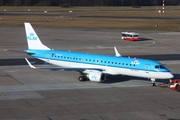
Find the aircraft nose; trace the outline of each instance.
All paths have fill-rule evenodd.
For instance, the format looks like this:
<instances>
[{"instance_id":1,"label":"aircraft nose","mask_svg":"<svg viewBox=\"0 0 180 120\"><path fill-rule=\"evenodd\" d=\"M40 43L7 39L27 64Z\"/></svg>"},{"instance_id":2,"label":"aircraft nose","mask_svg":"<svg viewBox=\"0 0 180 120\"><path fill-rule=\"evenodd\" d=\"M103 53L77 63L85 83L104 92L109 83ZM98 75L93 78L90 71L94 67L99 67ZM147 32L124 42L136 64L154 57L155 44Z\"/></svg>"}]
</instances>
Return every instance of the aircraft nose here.
<instances>
[{"instance_id":1,"label":"aircraft nose","mask_svg":"<svg viewBox=\"0 0 180 120\"><path fill-rule=\"evenodd\" d=\"M170 79L174 77L175 76L171 73L167 73L166 75L167 79Z\"/></svg>"}]
</instances>

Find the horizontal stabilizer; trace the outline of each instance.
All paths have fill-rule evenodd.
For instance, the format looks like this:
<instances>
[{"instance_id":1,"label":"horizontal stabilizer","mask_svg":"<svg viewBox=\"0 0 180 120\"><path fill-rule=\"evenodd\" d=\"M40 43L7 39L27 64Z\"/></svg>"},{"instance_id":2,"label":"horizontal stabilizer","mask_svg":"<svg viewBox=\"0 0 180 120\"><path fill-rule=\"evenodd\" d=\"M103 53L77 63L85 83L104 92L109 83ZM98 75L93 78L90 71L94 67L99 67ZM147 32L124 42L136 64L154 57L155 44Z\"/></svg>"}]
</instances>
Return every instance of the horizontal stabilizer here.
<instances>
[{"instance_id":1,"label":"horizontal stabilizer","mask_svg":"<svg viewBox=\"0 0 180 120\"><path fill-rule=\"evenodd\" d=\"M36 69L36 67L31 64L28 60L29 59L25 58L26 61L31 68Z\"/></svg>"}]
</instances>

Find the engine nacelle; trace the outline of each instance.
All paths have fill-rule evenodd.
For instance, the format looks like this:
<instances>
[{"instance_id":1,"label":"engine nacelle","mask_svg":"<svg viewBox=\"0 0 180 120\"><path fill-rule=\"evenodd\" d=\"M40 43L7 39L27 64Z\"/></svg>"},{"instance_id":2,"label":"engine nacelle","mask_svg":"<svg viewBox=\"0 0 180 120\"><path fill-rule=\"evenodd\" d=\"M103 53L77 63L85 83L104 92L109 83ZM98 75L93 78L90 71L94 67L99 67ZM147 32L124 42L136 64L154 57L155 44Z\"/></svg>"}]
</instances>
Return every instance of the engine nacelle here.
<instances>
[{"instance_id":1,"label":"engine nacelle","mask_svg":"<svg viewBox=\"0 0 180 120\"><path fill-rule=\"evenodd\" d=\"M87 74L87 77L90 81L101 82L105 81L105 75L101 72L89 72L91 73Z\"/></svg>"}]
</instances>

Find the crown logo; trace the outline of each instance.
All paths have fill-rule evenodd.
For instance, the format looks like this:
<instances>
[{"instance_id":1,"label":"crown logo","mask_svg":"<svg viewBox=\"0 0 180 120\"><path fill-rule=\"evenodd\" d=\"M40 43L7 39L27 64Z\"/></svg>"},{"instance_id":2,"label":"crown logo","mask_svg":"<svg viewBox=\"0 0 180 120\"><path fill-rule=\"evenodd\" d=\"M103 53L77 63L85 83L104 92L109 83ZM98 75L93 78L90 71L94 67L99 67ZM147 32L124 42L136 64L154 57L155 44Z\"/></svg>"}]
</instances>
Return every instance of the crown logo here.
<instances>
[{"instance_id":1,"label":"crown logo","mask_svg":"<svg viewBox=\"0 0 180 120\"><path fill-rule=\"evenodd\" d=\"M30 36L34 36L34 33L30 33Z\"/></svg>"},{"instance_id":2,"label":"crown logo","mask_svg":"<svg viewBox=\"0 0 180 120\"><path fill-rule=\"evenodd\" d=\"M34 34L33 32L28 35L30 36L27 36L27 39L30 40L37 40L38 38L39 37L35 36L35 32Z\"/></svg>"}]
</instances>

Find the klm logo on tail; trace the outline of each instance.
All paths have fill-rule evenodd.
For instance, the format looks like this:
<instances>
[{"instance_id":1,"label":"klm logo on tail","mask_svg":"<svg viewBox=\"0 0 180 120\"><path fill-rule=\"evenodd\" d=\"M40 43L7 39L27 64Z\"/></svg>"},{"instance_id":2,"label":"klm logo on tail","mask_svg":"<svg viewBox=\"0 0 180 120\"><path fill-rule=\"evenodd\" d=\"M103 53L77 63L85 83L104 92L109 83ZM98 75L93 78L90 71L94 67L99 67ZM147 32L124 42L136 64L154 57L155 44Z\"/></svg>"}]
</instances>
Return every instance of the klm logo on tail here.
<instances>
[{"instance_id":1,"label":"klm logo on tail","mask_svg":"<svg viewBox=\"0 0 180 120\"><path fill-rule=\"evenodd\" d=\"M37 36L36 37L34 33L30 33L29 37L28 35L27 38L29 40L37 40L38 39Z\"/></svg>"}]
</instances>

